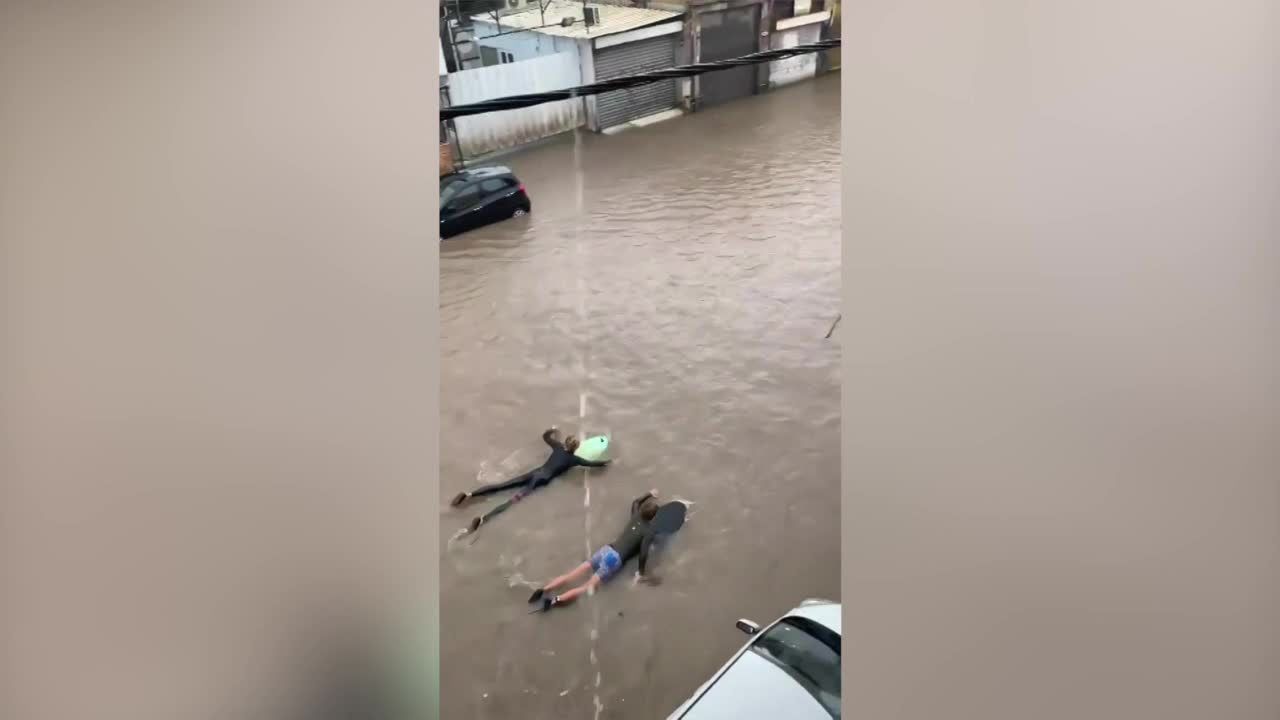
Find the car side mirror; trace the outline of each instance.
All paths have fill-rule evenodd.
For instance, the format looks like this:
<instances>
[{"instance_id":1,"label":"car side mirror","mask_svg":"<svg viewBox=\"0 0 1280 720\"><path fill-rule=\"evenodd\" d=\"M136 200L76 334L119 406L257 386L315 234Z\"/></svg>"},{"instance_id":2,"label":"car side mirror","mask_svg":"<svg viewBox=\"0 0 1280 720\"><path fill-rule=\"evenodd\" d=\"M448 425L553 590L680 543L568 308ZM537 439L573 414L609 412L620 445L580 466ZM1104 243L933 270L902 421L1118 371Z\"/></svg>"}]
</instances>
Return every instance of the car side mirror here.
<instances>
[{"instance_id":1,"label":"car side mirror","mask_svg":"<svg viewBox=\"0 0 1280 720\"><path fill-rule=\"evenodd\" d=\"M736 626L739 630L748 635L754 635L759 632L760 628L756 623L746 619L740 619L736 621Z\"/></svg>"}]
</instances>

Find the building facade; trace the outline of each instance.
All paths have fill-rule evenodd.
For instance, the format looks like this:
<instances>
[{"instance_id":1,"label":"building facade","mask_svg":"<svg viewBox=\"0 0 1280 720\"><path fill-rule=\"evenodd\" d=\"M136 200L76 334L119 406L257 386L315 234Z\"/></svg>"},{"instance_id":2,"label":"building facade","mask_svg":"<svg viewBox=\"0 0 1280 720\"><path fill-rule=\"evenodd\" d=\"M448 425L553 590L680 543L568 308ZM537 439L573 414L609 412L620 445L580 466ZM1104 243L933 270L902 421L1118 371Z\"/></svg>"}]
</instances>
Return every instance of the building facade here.
<instances>
[{"instance_id":1,"label":"building facade","mask_svg":"<svg viewBox=\"0 0 1280 720\"><path fill-rule=\"evenodd\" d=\"M771 41L771 49L784 49L816 42L823 39L824 30L828 25L830 17L829 10L792 17L776 19ZM814 77L819 71L821 53L811 53L775 61L769 64L769 73L768 84L771 89Z\"/></svg>"},{"instance_id":2,"label":"building facade","mask_svg":"<svg viewBox=\"0 0 1280 720\"><path fill-rule=\"evenodd\" d=\"M478 16L471 18L480 55L486 66L515 63L549 55L571 54L579 69L579 84L583 85L643 72L669 68L681 62L684 23L679 12L657 9L551 0L514 13ZM679 80L669 80L582 98L588 129L603 131L681 108L685 104Z\"/></svg>"},{"instance_id":3,"label":"building facade","mask_svg":"<svg viewBox=\"0 0 1280 720\"><path fill-rule=\"evenodd\" d=\"M444 8L488 8L462 19L450 18L452 39L465 38L463 44L442 45L442 69L453 68L441 78L442 104L464 104L500 97L565 89L678 65L729 59L767 50L788 48L839 35L839 0L697 0L666 2L611 0L584 3L579 0L473 0L470 5L444 0ZM472 159L581 127L604 132L716 106L810 78L839 66L838 50L713 72L690 78L668 80L529 108L466 118L441 125L441 169Z\"/></svg>"},{"instance_id":4,"label":"building facade","mask_svg":"<svg viewBox=\"0 0 1280 720\"><path fill-rule=\"evenodd\" d=\"M680 64L725 60L772 49L780 49L816 41L828 37L835 0L666 0L662 2L650 2L647 6L681 13L685 18L683 45L686 50ZM712 107L806 78L829 69L829 65L814 55L771 63L704 74L689 81L684 95L687 109L694 110Z\"/></svg>"}]
</instances>

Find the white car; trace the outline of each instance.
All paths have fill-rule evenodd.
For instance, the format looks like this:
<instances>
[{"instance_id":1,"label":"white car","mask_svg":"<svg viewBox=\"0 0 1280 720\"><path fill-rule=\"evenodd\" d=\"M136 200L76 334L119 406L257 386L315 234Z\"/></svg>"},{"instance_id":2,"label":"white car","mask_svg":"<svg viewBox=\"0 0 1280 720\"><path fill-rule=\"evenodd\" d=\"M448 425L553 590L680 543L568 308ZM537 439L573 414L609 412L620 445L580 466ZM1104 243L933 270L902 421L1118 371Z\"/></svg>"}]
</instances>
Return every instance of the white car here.
<instances>
[{"instance_id":1,"label":"white car","mask_svg":"<svg viewBox=\"0 0 1280 720\"><path fill-rule=\"evenodd\" d=\"M763 630L750 620L737 620L737 627L753 638L670 716L667 720L827 720L840 718L841 688L841 605L837 602L812 599L803 602Z\"/></svg>"}]
</instances>

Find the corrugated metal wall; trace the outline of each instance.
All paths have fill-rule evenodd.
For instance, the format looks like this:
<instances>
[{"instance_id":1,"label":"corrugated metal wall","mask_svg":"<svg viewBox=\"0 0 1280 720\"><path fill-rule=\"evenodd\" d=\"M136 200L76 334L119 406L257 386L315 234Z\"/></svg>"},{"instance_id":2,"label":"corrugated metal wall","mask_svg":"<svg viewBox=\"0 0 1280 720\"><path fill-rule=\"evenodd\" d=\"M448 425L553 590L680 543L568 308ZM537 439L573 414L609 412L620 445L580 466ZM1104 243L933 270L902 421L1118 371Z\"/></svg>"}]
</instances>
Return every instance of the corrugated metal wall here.
<instances>
[{"instance_id":1,"label":"corrugated metal wall","mask_svg":"<svg viewBox=\"0 0 1280 720\"><path fill-rule=\"evenodd\" d=\"M517 110L489 113L455 119L455 123L461 154L467 159L531 142L581 126L585 120L581 100L565 100ZM508 96L564 89L582 84L578 56L572 53L561 53L512 63L462 71L449 75L449 91L452 104L459 105Z\"/></svg>"}]
</instances>

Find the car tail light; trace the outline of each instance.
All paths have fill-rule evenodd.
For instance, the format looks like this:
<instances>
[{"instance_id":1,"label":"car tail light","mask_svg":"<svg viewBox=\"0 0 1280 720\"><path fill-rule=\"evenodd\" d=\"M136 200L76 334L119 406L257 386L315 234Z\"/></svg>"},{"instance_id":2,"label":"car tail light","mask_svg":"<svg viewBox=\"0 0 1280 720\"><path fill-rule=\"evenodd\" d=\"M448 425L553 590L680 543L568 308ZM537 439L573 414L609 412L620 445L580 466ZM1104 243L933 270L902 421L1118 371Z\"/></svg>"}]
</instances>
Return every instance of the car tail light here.
<instances>
[{"instance_id":1,"label":"car tail light","mask_svg":"<svg viewBox=\"0 0 1280 720\"><path fill-rule=\"evenodd\" d=\"M523 183L519 183L521 184L518 184L518 189L521 193L525 193L526 191L525 185Z\"/></svg>"}]
</instances>

